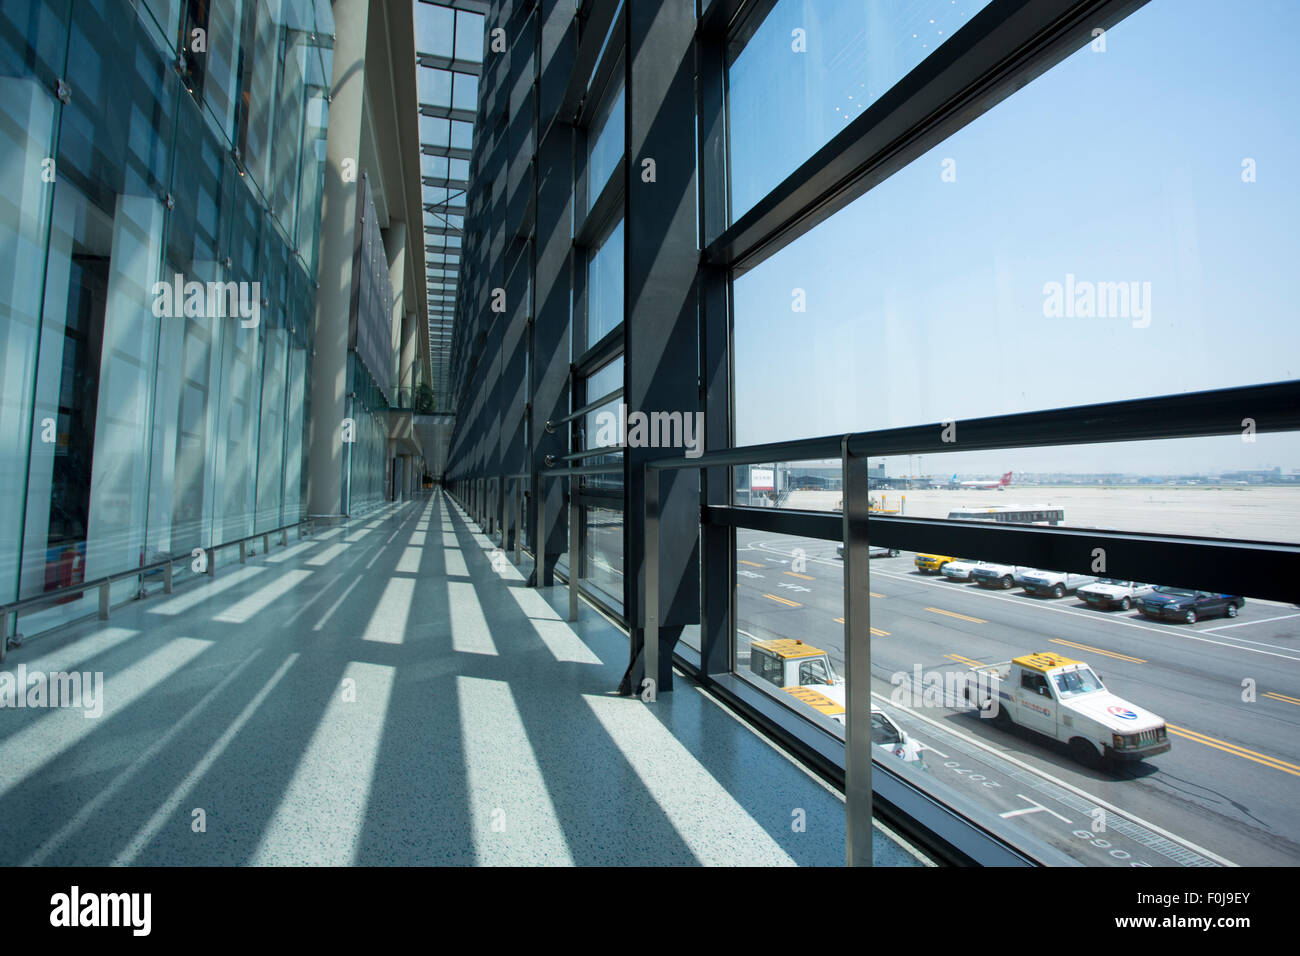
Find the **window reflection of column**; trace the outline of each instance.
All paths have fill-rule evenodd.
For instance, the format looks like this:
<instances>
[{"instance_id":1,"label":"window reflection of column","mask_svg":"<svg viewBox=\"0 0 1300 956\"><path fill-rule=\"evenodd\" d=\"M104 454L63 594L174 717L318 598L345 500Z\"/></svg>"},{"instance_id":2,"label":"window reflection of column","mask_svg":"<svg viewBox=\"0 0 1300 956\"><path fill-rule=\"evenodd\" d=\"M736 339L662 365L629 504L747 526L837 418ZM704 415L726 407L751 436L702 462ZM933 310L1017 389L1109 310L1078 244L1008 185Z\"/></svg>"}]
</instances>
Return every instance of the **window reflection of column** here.
<instances>
[{"instance_id":1,"label":"window reflection of column","mask_svg":"<svg viewBox=\"0 0 1300 956\"><path fill-rule=\"evenodd\" d=\"M51 233L33 418L36 428L28 470L28 491L21 590L24 597L84 580L85 560L104 323L113 227L111 218L66 183L56 190ZM55 420L57 433L54 445L40 441L39 428L44 420Z\"/></svg>"},{"instance_id":2,"label":"window reflection of column","mask_svg":"<svg viewBox=\"0 0 1300 956\"><path fill-rule=\"evenodd\" d=\"M153 286L159 274L164 207L154 196L118 196L113 224L99 382L86 561L87 578L138 565L143 555L147 488L148 434L150 405L159 321L152 313ZM125 581L127 591L135 582Z\"/></svg>"},{"instance_id":3,"label":"window reflection of column","mask_svg":"<svg viewBox=\"0 0 1300 956\"><path fill-rule=\"evenodd\" d=\"M0 599L8 599L18 594L23 500L28 475L26 451L30 445L36 456L53 455L55 446L41 442L41 417L33 412L42 284L39 279L46 250L53 185L45 182L43 162L51 155L55 103L52 98L33 78L0 77L0 171L8 188L0 192Z\"/></svg>"}]
</instances>

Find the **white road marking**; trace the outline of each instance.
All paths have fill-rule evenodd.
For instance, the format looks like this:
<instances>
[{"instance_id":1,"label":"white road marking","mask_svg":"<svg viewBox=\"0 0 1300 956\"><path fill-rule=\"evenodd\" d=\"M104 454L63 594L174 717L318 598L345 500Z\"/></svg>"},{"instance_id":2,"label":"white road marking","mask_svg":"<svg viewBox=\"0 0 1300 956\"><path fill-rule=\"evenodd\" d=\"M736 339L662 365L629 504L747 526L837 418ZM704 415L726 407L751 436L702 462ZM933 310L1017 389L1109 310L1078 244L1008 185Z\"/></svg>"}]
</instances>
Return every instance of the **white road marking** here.
<instances>
[{"instance_id":1,"label":"white road marking","mask_svg":"<svg viewBox=\"0 0 1300 956\"><path fill-rule=\"evenodd\" d=\"M1033 806L1029 807L1000 813L999 816L1005 819L1038 812L1046 812L1061 820L1068 825L1073 825L1071 820L1059 814L1021 794L1015 795Z\"/></svg>"},{"instance_id":2,"label":"white road marking","mask_svg":"<svg viewBox=\"0 0 1300 956\"><path fill-rule=\"evenodd\" d=\"M1056 785L1111 812L1119 815L1149 830L1224 866L1237 867L1235 863L1163 828L1149 822L1047 772L949 726L944 725L904 705L899 704L874 691L871 696L878 698L892 707L958 738L994 756Z\"/></svg>"},{"instance_id":3,"label":"white road marking","mask_svg":"<svg viewBox=\"0 0 1300 956\"><path fill-rule=\"evenodd\" d=\"M1281 620L1300 617L1300 613L1296 613L1266 619L1247 621L1224 625L1211 628L1203 629L1202 633L1206 633L1226 629L1243 626L1266 623ZM1264 645L1267 646L1276 646L1274 645Z\"/></svg>"},{"instance_id":4,"label":"white road marking","mask_svg":"<svg viewBox=\"0 0 1300 956\"><path fill-rule=\"evenodd\" d=\"M1012 597L982 591L976 592L962 588L964 593L979 593L983 598L1010 602L1016 605L1071 615L1098 622L1146 630L1172 638L1197 641L1300 662L1300 657L1257 648L1264 647L1275 647L1281 650L1291 650L1282 646L1263 644L1235 638L1242 643L1232 643L1201 637L1191 633L1181 633L1128 620L1101 616L1093 612L1053 606L1037 602L1032 603ZM945 582L918 579L902 573L881 570L873 573L889 578L914 584L951 589ZM764 542L756 542L758 549L776 551L767 547ZM1243 646L1246 644L1254 644L1259 646Z\"/></svg>"}]
</instances>

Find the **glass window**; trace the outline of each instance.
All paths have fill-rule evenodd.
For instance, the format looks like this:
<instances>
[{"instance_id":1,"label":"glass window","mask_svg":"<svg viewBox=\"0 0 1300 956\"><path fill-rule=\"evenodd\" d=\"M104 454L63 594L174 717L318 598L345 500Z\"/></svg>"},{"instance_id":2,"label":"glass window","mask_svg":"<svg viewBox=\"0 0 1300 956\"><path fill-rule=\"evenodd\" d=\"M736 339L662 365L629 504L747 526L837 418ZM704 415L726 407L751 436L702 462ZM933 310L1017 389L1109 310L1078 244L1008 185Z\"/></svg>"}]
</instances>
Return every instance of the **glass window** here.
<instances>
[{"instance_id":1,"label":"glass window","mask_svg":"<svg viewBox=\"0 0 1300 956\"><path fill-rule=\"evenodd\" d=\"M597 199L625 150L625 115L624 90L621 81L616 95L601 111L589 134L590 156L588 167L588 208Z\"/></svg>"},{"instance_id":2,"label":"glass window","mask_svg":"<svg viewBox=\"0 0 1300 956\"><path fill-rule=\"evenodd\" d=\"M732 217L737 219L923 60L987 4L987 0L827 0L780 0L738 53L733 52L728 79Z\"/></svg>"},{"instance_id":3,"label":"glass window","mask_svg":"<svg viewBox=\"0 0 1300 956\"><path fill-rule=\"evenodd\" d=\"M1300 27L1300 8L1279 8L1281 30L1264 35L1238 19L1211 35L1195 25L1217 8L1156 1L1111 29L1105 54L1083 48L862 197L734 282L736 441L744 444L951 420L1024 411L1297 378L1300 325L1293 320L1292 264L1300 255L1300 194L1283 179L1251 178L1252 164L1288 163L1300 134L1300 117L1287 92L1300 80L1300 65L1288 52L1285 25ZM1247 108L1229 110L1233 89L1254 89ZM1232 116L1227 128L1204 118L1225 111ZM772 387L772 367L779 355L781 387Z\"/></svg>"},{"instance_id":4,"label":"glass window","mask_svg":"<svg viewBox=\"0 0 1300 956\"><path fill-rule=\"evenodd\" d=\"M415 7L415 28L417 52L436 56L451 57L453 50L455 12L448 7L426 2L416 2Z\"/></svg>"},{"instance_id":5,"label":"glass window","mask_svg":"<svg viewBox=\"0 0 1300 956\"><path fill-rule=\"evenodd\" d=\"M484 43L484 16L459 9L456 13L455 32L455 58L472 62L482 62Z\"/></svg>"},{"instance_id":6,"label":"glass window","mask_svg":"<svg viewBox=\"0 0 1300 956\"><path fill-rule=\"evenodd\" d=\"M588 302L586 347L590 347L623 322L624 232L621 219L589 260L587 297Z\"/></svg>"}]
</instances>

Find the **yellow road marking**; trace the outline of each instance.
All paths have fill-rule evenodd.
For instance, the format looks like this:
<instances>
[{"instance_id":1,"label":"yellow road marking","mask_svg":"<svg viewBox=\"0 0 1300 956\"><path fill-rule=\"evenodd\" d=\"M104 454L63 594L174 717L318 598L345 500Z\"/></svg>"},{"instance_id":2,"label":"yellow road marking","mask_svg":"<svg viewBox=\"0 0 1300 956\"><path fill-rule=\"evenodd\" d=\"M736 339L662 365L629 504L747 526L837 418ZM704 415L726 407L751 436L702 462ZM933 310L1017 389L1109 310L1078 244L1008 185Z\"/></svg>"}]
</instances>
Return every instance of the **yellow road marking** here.
<instances>
[{"instance_id":1,"label":"yellow road marking","mask_svg":"<svg viewBox=\"0 0 1300 956\"><path fill-rule=\"evenodd\" d=\"M877 628L871 626L870 631L874 636L889 636L890 632ZM833 619L835 623L844 624L846 619L842 618L836 618Z\"/></svg>"},{"instance_id":2,"label":"yellow road marking","mask_svg":"<svg viewBox=\"0 0 1300 956\"><path fill-rule=\"evenodd\" d=\"M1136 663L1148 663L1146 660L1078 643L1063 639L1050 639L1051 642L1099 654L1113 658Z\"/></svg>"},{"instance_id":3,"label":"yellow road marking","mask_svg":"<svg viewBox=\"0 0 1300 956\"><path fill-rule=\"evenodd\" d=\"M988 621L958 613L932 607L928 607L924 609L931 612L975 623L988 623Z\"/></svg>"},{"instance_id":4,"label":"yellow road marking","mask_svg":"<svg viewBox=\"0 0 1300 956\"><path fill-rule=\"evenodd\" d=\"M758 563L746 560L742 560L738 559L738 563L747 565L753 567L765 567L765 565Z\"/></svg>"},{"instance_id":5,"label":"yellow road marking","mask_svg":"<svg viewBox=\"0 0 1300 956\"><path fill-rule=\"evenodd\" d=\"M802 604L780 597L766 593L763 596L777 602L788 606L795 607L803 606Z\"/></svg>"},{"instance_id":6,"label":"yellow road marking","mask_svg":"<svg viewBox=\"0 0 1300 956\"><path fill-rule=\"evenodd\" d=\"M815 580L815 578L811 576L791 571L785 571L784 573L788 575L800 578L804 580Z\"/></svg>"},{"instance_id":7,"label":"yellow road marking","mask_svg":"<svg viewBox=\"0 0 1300 956\"><path fill-rule=\"evenodd\" d=\"M1272 757L1193 731L1167 723L1168 732L1203 744L1283 772L1300 777L1300 766Z\"/></svg>"},{"instance_id":8,"label":"yellow road marking","mask_svg":"<svg viewBox=\"0 0 1300 956\"><path fill-rule=\"evenodd\" d=\"M985 666L980 662L962 655L956 654L947 654L945 657L959 663L963 663L973 667L980 667Z\"/></svg>"},{"instance_id":9,"label":"yellow road marking","mask_svg":"<svg viewBox=\"0 0 1300 956\"><path fill-rule=\"evenodd\" d=\"M870 596L874 598L882 598L886 596L879 593L873 592L869 592Z\"/></svg>"},{"instance_id":10,"label":"yellow road marking","mask_svg":"<svg viewBox=\"0 0 1300 956\"><path fill-rule=\"evenodd\" d=\"M1291 697L1289 696L1274 692L1265 692L1263 696L1282 701L1300 705L1300 698Z\"/></svg>"}]
</instances>

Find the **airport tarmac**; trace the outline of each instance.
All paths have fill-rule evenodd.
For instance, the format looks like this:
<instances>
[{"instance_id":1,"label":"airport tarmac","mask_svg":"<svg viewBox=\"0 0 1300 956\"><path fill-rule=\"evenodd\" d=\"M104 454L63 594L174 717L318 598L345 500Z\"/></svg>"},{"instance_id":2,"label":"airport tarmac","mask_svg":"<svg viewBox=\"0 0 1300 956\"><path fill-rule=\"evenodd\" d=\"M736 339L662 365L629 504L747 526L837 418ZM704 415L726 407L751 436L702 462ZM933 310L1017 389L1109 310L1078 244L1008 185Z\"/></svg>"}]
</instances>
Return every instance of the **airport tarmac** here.
<instances>
[{"instance_id":1,"label":"airport tarmac","mask_svg":"<svg viewBox=\"0 0 1300 956\"><path fill-rule=\"evenodd\" d=\"M874 491L870 494L890 509L902 506L905 516L945 519L954 509L1000 506L1033 507L1043 505L1064 509L1064 526L1125 531L1207 536L1287 543L1300 543L1300 487L1258 486L1125 486L1121 487L1013 486L1005 491L952 491L946 490ZM793 491L784 506L790 509L832 511L843 498L843 491Z\"/></svg>"}]
</instances>

